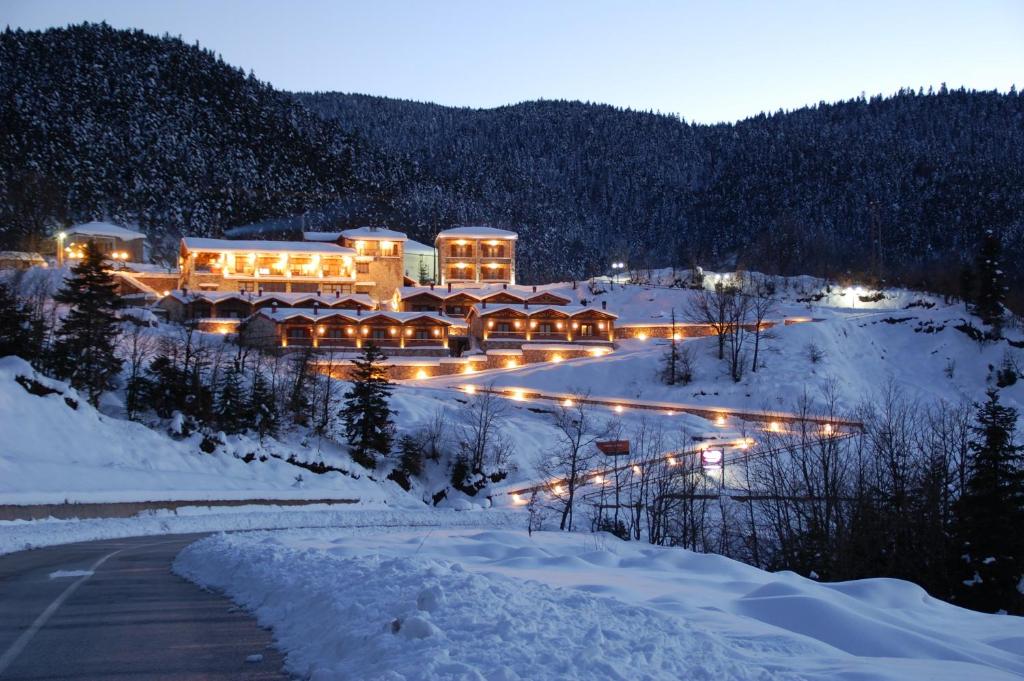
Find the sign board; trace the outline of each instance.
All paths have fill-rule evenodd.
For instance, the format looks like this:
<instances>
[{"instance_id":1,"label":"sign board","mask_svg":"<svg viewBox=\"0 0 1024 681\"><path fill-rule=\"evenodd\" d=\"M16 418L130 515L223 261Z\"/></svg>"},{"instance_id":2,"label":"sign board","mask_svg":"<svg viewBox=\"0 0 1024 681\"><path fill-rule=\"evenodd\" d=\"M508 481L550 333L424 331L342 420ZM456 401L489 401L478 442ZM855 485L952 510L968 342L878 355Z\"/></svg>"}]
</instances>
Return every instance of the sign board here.
<instances>
[{"instance_id":1,"label":"sign board","mask_svg":"<svg viewBox=\"0 0 1024 681\"><path fill-rule=\"evenodd\" d=\"M615 440L613 441L599 441L595 443L598 450L604 454L609 456L628 455L630 452L629 440Z\"/></svg>"}]
</instances>

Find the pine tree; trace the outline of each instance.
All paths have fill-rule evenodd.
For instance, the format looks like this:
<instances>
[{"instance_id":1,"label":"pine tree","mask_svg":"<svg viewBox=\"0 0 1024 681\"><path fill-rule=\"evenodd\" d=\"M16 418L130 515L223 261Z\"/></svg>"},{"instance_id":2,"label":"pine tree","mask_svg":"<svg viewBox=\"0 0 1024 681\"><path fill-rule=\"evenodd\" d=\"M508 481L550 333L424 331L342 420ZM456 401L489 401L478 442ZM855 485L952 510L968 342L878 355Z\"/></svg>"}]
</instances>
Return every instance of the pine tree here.
<instances>
[{"instance_id":1,"label":"pine tree","mask_svg":"<svg viewBox=\"0 0 1024 681\"><path fill-rule=\"evenodd\" d=\"M978 285L976 298L974 302L974 311L985 324L992 327L992 335L997 338L1001 336L1006 289L1001 259L1001 241L992 230L986 230L982 238L976 264L978 276Z\"/></svg>"},{"instance_id":2,"label":"pine tree","mask_svg":"<svg viewBox=\"0 0 1024 681\"><path fill-rule=\"evenodd\" d=\"M418 280L420 285L426 285L432 282L429 270L425 261L421 257L418 270Z\"/></svg>"},{"instance_id":3,"label":"pine tree","mask_svg":"<svg viewBox=\"0 0 1024 681\"><path fill-rule=\"evenodd\" d=\"M352 387L345 395L345 405L341 412L344 421L352 458L366 468L376 467L376 455L386 455L390 452L393 429L388 401L392 388L381 362L387 357L372 343L367 343L360 358L352 360L354 367L351 380Z\"/></svg>"},{"instance_id":4,"label":"pine tree","mask_svg":"<svg viewBox=\"0 0 1024 681\"><path fill-rule=\"evenodd\" d=\"M236 360L223 374L222 384L217 399L216 421L219 429L228 434L242 432L248 425L247 411L248 403L243 395L242 382L242 373L239 364Z\"/></svg>"},{"instance_id":5,"label":"pine tree","mask_svg":"<svg viewBox=\"0 0 1024 681\"><path fill-rule=\"evenodd\" d=\"M254 373L250 394L248 412L253 418L253 426L261 441L266 436L276 436L279 428L280 418L276 399L262 371L258 370Z\"/></svg>"},{"instance_id":6,"label":"pine tree","mask_svg":"<svg viewBox=\"0 0 1024 681\"><path fill-rule=\"evenodd\" d=\"M112 275L105 269L103 255L90 240L86 245L82 261L71 269L72 277L65 280L63 288L53 297L57 302L65 304L70 308L60 324L52 352L52 365L57 376L68 380L72 386L85 392L90 403L96 405L101 394L112 387L122 364L115 351L120 331L117 314L122 302L116 292L116 284Z\"/></svg>"},{"instance_id":7,"label":"pine tree","mask_svg":"<svg viewBox=\"0 0 1024 681\"><path fill-rule=\"evenodd\" d=\"M972 428L975 438L970 444L969 476L962 497L955 503L955 548L959 569L953 572L962 579L954 585L953 594L956 602L966 607L988 612L1007 611L1013 614L1024 614L1024 596L1019 589L1024 573L1024 481L1022 446L1015 444L1016 410L999 404L998 391L990 390L987 402L978 406L976 425Z\"/></svg>"},{"instance_id":8,"label":"pine tree","mask_svg":"<svg viewBox=\"0 0 1024 681\"><path fill-rule=\"evenodd\" d=\"M669 342L669 346L664 355L663 360L664 364L662 374L663 381L669 385L674 385L680 380L679 371L679 351L677 345L675 312L673 307L671 314L671 334Z\"/></svg>"},{"instance_id":9,"label":"pine tree","mask_svg":"<svg viewBox=\"0 0 1024 681\"><path fill-rule=\"evenodd\" d=\"M18 299L7 285L0 283L0 357L11 355L17 355L25 359L31 359L38 354L38 348L34 347L32 328L32 318L28 308Z\"/></svg>"}]
</instances>

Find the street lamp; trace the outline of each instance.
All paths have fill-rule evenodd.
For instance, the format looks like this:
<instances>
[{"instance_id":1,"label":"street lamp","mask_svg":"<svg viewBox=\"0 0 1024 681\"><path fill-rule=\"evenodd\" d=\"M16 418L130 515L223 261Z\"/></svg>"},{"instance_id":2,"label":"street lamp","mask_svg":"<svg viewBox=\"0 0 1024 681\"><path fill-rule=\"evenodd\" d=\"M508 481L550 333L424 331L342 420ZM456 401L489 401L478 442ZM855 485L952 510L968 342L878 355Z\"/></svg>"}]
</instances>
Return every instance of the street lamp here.
<instances>
[{"instance_id":1,"label":"street lamp","mask_svg":"<svg viewBox=\"0 0 1024 681\"><path fill-rule=\"evenodd\" d=\"M57 238L58 243L57 248L57 255L58 267L63 267L64 261L64 242L66 238L66 233L62 231L58 233Z\"/></svg>"}]
</instances>

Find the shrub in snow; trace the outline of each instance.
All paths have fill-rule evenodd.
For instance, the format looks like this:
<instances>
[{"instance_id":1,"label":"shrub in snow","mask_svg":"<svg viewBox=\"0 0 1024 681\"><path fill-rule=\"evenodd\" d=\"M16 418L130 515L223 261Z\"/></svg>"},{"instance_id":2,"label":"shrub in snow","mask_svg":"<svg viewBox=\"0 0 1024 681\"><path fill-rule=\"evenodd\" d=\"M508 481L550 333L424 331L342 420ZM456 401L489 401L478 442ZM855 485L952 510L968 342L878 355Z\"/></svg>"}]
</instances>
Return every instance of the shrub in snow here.
<instances>
[{"instance_id":1,"label":"shrub in snow","mask_svg":"<svg viewBox=\"0 0 1024 681\"><path fill-rule=\"evenodd\" d=\"M812 364L818 364L824 359L825 355L824 351L815 343L812 341L805 346L805 355Z\"/></svg>"}]
</instances>

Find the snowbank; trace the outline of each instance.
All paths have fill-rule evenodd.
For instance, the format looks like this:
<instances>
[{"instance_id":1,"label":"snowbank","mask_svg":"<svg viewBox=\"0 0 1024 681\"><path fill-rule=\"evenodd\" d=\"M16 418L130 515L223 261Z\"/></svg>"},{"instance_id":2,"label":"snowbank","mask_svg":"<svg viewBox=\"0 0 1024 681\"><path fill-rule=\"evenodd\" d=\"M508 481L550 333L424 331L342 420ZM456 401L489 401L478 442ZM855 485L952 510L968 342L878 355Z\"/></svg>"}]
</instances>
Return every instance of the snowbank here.
<instances>
[{"instance_id":1,"label":"snowbank","mask_svg":"<svg viewBox=\"0 0 1024 681\"><path fill-rule=\"evenodd\" d=\"M770 574L720 557L620 541L608 536L487 530L381 531L375 530L299 530L210 537L183 550L174 570L202 585L222 590L272 628L292 673L320 681L359 679L724 679L1012 679L1024 673L1024 619L974 613L937 601L910 583L884 579L822 585L789 573Z\"/></svg>"},{"instance_id":2,"label":"snowbank","mask_svg":"<svg viewBox=\"0 0 1024 681\"><path fill-rule=\"evenodd\" d=\"M339 509L335 506L314 505L300 507L239 506L228 509L196 506L144 514L129 518L16 521L0 521L0 555L17 551L83 541L140 536L267 529L331 527L454 527L467 526L510 527L523 525L521 514L504 511L457 512L449 510L424 510L414 511L380 508Z\"/></svg>"}]
</instances>

